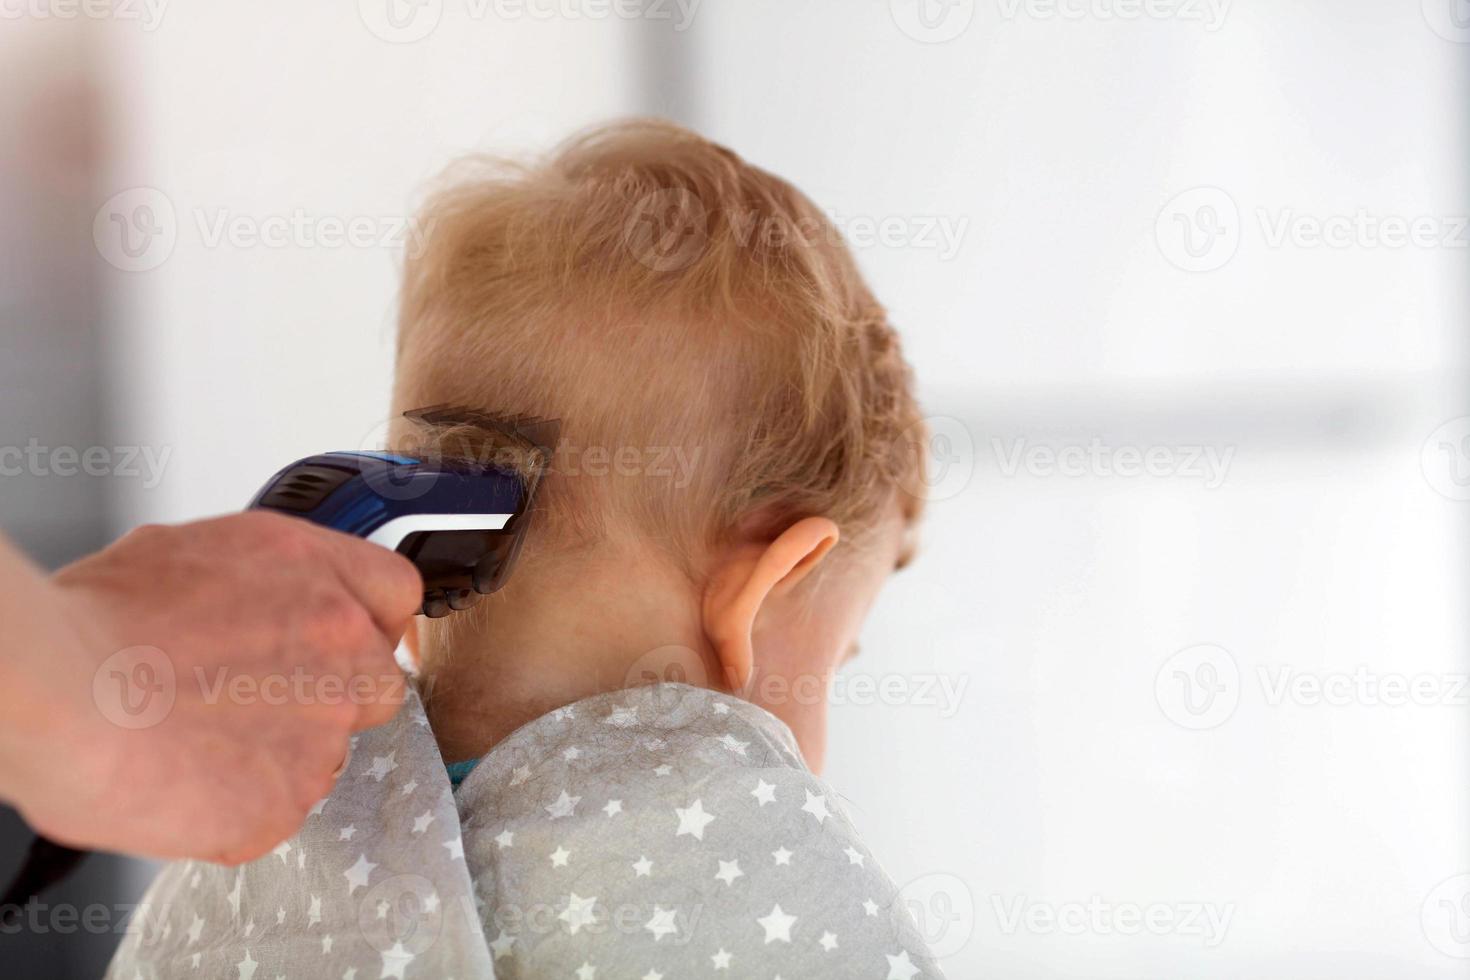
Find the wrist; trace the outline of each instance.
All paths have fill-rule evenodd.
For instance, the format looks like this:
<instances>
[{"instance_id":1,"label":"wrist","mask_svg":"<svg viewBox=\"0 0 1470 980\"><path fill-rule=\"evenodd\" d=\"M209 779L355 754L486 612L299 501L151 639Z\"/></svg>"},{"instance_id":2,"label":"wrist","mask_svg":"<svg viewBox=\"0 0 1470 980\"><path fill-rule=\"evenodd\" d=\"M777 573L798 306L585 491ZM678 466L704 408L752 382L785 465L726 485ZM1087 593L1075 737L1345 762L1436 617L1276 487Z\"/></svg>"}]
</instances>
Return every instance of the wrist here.
<instances>
[{"instance_id":1,"label":"wrist","mask_svg":"<svg viewBox=\"0 0 1470 980\"><path fill-rule=\"evenodd\" d=\"M0 760L0 796L30 818L49 809L51 797L69 781L75 754L85 740L79 736L84 712L91 701L91 681L86 647L60 595L60 587L39 574L34 579L16 584L3 603L13 628L0 646Z\"/></svg>"}]
</instances>

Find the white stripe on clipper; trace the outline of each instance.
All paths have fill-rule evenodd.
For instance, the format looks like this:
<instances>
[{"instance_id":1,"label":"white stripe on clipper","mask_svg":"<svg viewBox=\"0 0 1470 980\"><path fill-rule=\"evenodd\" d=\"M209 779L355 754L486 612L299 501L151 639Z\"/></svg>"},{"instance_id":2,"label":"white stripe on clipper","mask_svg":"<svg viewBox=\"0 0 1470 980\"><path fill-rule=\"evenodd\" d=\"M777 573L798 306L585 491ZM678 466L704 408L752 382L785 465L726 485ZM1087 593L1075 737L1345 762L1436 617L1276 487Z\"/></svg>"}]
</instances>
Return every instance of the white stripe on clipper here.
<instances>
[{"instance_id":1,"label":"white stripe on clipper","mask_svg":"<svg viewBox=\"0 0 1470 980\"><path fill-rule=\"evenodd\" d=\"M395 550L409 534L425 531L502 530L513 514L411 514L392 519L367 536L367 541Z\"/></svg>"}]
</instances>

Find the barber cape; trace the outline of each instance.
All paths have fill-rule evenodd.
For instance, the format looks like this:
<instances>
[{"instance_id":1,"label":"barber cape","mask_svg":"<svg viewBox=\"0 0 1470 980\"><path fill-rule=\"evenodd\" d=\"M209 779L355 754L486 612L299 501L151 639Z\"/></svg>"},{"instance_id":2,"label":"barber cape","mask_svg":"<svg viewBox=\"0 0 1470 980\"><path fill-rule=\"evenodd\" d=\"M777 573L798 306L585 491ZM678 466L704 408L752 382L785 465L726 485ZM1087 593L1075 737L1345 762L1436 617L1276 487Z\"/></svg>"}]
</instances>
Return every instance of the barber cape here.
<instances>
[{"instance_id":1,"label":"barber cape","mask_svg":"<svg viewBox=\"0 0 1470 980\"><path fill-rule=\"evenodd\" d=\"M109 969L114 980L169 978L384 980L554 977L581 980L675 980L680 977L933 979L942 976L892 883L865 848L832 791L806 769L789 728L767 712L740 699L684 685L663 684L590 697L536 719L499 743L454 791L416 693L392 723L359 735L333 793L314 807L299 834L252 863L233 868L192 861L168 864L153 883Z\"/></svg>"}]
</instances>

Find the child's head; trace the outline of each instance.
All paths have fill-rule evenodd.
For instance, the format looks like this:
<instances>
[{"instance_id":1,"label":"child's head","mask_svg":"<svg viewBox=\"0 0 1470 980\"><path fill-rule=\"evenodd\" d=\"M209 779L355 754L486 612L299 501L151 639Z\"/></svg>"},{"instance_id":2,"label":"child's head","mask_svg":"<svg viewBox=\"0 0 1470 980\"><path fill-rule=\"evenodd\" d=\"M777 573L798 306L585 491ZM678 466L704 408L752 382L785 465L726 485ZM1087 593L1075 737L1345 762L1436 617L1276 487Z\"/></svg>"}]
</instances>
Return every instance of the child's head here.
<instances>
[{"instance_id":1,"label":"child's head","mask_svg":"<svg viewBox=\"0 0 1470 980\"><path fill-rule=\"evenodd\" d=\"M456 678L435 687L436 699L474 669L502 674L506 683L475 685L535 702L537 676L573 698L624 680L635 683L654 649L692 650L684 666L717 687L741 690L791 724L814 767L822 757L827 679L852 647L863 616L885 577L902 561L917 510L922 426L896 336L829 220L798 190L724 149L670 123L640 121L609 126L575 138L537 167L472 160L457 169L421 215L425 246L407 265L400 322L395 411L448 402L486 411L560 418L560 445L540 489L532 528L511 585L472 611L428 624L419 637L427 670ZM540 635L556 651L529 651L527 637ZM521 656L537 660L534 673L517 667Z\"/></svg>"}]
</instances>

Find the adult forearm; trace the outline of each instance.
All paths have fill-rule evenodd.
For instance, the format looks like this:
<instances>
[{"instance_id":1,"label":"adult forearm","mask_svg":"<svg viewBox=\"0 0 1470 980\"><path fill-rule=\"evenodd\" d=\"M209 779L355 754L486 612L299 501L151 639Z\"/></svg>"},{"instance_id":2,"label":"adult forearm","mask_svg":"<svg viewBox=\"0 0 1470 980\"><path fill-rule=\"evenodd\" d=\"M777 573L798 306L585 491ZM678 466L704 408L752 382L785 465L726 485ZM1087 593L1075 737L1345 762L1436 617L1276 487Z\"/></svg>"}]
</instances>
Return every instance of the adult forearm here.
<instances>
[{"instance_id":1,"label":"adult forearm","mask_svg":"<svg viewBox=\"0 0 1470 980\"><path fill-rule=\"evenodd\" d=\"M73 702L88 697L77 685L71 666L77 662L77 638L62 609L56 588L49 578L0 533L0 643L0 799L24 810L46 780L47 748L62 736L56 723L76 706L58 703L59 696Z\"/></svg>"}]
</instances>

